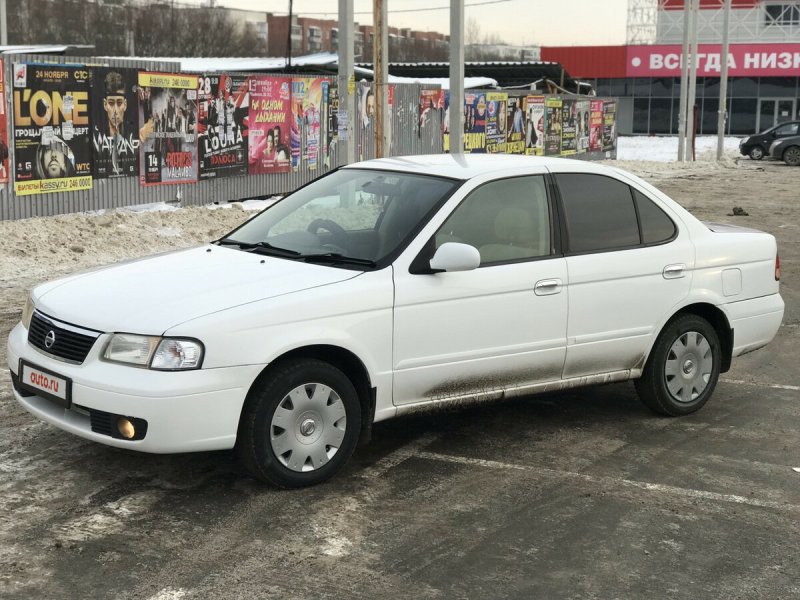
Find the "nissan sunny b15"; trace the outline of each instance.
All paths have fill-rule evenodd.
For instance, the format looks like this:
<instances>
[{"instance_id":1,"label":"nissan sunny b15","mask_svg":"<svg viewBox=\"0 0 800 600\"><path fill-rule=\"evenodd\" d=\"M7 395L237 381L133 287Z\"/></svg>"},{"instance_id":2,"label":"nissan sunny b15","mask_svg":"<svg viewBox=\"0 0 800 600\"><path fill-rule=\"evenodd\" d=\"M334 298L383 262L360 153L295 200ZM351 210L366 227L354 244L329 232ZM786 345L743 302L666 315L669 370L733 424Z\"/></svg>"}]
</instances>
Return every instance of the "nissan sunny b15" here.
<instances>
[{"instance_id":1,"label":"nissan sunny b15","mask_svg":"<svg viewBox=\"0 0 800 600\"><path fill-rule=\"evenodd\" d=\"M33 288L20 321L10 333L7 356L16 400L35 416L73 434L108 445L155 454L233 449L256 478L285 488L325 481L344 465L359 441L369 438L373 424L418 409L471 400L491 400L587 385L632 380L643 402L660 415L683 416L702 408L734 357L767 345L777 333L785 308L779 292L779 260L774 236L752 229L701 222L650 184L619 169L566 159L479 155L439 155L372 160L338 169L293 192L219 240L203 245L69 276Z\"/></svg>"}]
</instances>

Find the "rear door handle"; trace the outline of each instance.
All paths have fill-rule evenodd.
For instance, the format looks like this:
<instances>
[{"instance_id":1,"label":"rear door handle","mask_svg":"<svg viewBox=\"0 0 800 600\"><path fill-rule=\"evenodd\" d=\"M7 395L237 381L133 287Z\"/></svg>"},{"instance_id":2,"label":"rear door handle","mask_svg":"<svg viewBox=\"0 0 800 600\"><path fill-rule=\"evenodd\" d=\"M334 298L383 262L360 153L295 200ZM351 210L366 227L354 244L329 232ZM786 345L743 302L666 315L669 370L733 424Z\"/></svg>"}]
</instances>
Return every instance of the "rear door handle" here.
<instances>
[{"instance_id":1,"label":"rear door handle","mask_svg":"<svg viewBox=\"0 0 800 600\"><path fill-rule=\"evenodd\" d=\"M668 265L663 269L663 277L666 279L675 279L684 277L685 264L674 264Z\"/></svg>"},{"instance_id":2,"label":"rear door handle","mask_svg":"<svg viewBox=\"0 0 800 600\"><path fill-rule=\"evenodd\" d=\"M557 294L561 291L563 284L561 279L544 279L546 280L541 280L536 283L534 288L535 294L540 296Z\"/></svg>"}]
</instances>

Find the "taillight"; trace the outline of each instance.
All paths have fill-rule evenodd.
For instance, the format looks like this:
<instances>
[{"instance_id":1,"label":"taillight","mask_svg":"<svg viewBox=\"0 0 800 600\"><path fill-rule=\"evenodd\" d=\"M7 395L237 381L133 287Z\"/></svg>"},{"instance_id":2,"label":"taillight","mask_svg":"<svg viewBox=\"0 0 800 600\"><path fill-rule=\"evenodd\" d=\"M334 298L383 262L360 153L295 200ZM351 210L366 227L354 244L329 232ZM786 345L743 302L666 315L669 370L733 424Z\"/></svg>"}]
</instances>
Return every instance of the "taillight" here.
<instances>
[{"instance_id":1,"label":"taillight","mask_svg":"<svg viewBox=\"0 0 800 600\"><path fill-rule=\"evenodd\" d=\"M775 279L776 281L780 281L781 276L780 265L780 260L779 255L776 254L775 269Z\"/></svg>"}]
</instances>

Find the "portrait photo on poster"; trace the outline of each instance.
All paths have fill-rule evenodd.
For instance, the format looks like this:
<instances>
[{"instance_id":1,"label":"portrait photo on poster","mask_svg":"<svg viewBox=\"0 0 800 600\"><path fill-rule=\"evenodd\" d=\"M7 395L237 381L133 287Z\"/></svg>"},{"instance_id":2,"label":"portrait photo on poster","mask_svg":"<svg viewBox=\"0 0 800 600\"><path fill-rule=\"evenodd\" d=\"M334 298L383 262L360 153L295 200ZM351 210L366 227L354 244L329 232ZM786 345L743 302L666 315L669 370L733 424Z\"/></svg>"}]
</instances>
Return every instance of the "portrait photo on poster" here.
<instances>
[{"instance_id":1,"label":"portrait photo on poster","mask_svg":"<svg viewBox=\"0 0 800 600\"><path fill-rule=\"evenodd\" d=\"M121 68L93 67L91 103L92 109L92 137L94 168L93 173L95 178L99 179L138 175L139 165L139 140L137 122L137 98L136 93L138 72L134 69Z\"/></svg>"},{"instance_id":2,"label":"portrait photo on poster","mask_svg":"<svg viewBox=\"0 0 800 600\"><path fill-rule=\"evenodd\" d=\"M88 189L92 188L92 146L89 125L91 71L83 65L66 65L27 63L15 63L13 99L16 118L14 124L15 172L15 194L22 195Z\"/></svg>"}]
</instances>

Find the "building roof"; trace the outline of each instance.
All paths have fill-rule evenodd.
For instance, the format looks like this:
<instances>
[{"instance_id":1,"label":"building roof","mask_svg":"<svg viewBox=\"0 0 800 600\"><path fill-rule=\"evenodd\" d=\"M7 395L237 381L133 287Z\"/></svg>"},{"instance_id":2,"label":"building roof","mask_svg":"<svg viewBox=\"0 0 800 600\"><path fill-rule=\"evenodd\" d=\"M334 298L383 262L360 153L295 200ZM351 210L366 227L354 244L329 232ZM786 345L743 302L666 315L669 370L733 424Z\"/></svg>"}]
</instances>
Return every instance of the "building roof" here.
<instances>
[{"instance_id":1,"label":"building roof","mask_svg":"<svg viewBox=\"0 0 800 600\"><path fill-rule=\"evenodd\" d=\"M0 46L0 54L31 54L62 55L66 54L75 55L87 55L96 49L94 45L73 44L59 45L8 45Z\"/></svg>"},{"instance_id":2,"label":"building roof","mask_svg":"<svg viewBox=\"0 0 800 600\"><path fill-rule=\"evenodd\" d=\"M486 77L494 79L500 87L522 87L543 79L547 79L560 85L563 72L564 88L570 91L576 91L577 87L574 80L559 63L546 61L487 61L485 62L465 62L464 67L465 77ZM449 62L417 62L415 63L390 63L388 67L391 74L396 76L422 78L449 78ZM372 68L371 63L358 63L361 67Z\"/></svg>"}]
</instances>

